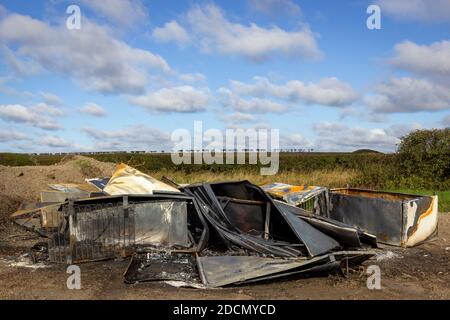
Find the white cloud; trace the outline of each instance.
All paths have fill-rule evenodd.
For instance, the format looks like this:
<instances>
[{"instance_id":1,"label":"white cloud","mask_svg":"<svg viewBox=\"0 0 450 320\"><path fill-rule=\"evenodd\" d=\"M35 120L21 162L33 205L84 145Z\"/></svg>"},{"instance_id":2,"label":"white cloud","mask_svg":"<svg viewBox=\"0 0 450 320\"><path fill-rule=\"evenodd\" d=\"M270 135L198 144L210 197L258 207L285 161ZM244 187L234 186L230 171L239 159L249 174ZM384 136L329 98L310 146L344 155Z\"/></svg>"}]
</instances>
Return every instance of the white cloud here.
<instances>
[{"instance_id":1,"label":"white cloud","mask_svg":"<svg viewBox=\"0 0 450 320\"><path fill-rule=\"evenodd\" d=\"M132 97L129 99L130 103L141 106L149 110L159 112L175 112L186 113L197 112L205 110L209 100L209 93L207 89L197 89L190 86L180 86L176 87L166 88L151 92L145 95L141 96Z\"/></svg>"},{"instance_id":2,"label":"white cloud","mask_svg":"<svg viewBox=\"0 0 450 320\"><path fill-rule=\"evenodd\" d=\"M64 25L54 26L27 16L12 14L0 20L0 45L5 45L15 49L14 53L17 59L30 59L44 69L59 74L72 77L88 89L103 93L142 93L147 85L147 74L151 68L167 72L170 68L165 60L161 57L148 51L131 47L125 43L113 37L106 28L98 26L86 19L83 20L83 26L81 31L67 29Z\"/></svg>"},{"instance_id":3,"label":"white cloud","mask_svg":"<svg viewBox=\"0 0 450 320\"><path fill-rule=\"evenodd\" d=\"M406 135L413 131L423 129L422 125L418 123L415 122L407 125L403 124L395 124L385 129L385 131L388 135L393 136L397 138L401 138Z\"/></svg>"},{"instance_id":4,"label":"white cloud","mask_svg":"<svg viewBox=\"0 0 450 320\"><path fill-rule=\"evenodd\" d=\"M42 91L38 93L42 98L45 103L49 105L55 106L59 106L63 104L63 100L58 96L52 93L46 92L42 92Z\"/></svg>"},{"instance_id":5,"label":"white cloud","mask_svg":"<svg viewBox=\"0 0 450 320\"><path fill-rule=\"evenodd\" d=\"M231 81L231 91L238 95L252 96L261 98L266 97L280 99L292 102L310 104L315 104L340 107L350 105L359 98L357 94L350 85L333 77L321 79L316 83L307 83L297 80L293 80L281 85L277 85L271 82L267 78L261 77L254 77L254 82L249 84L237 81Z\"/></svg>"},{"instance_id":6,"label":"white cloud","mask_svg":"<svg viewBox=\"0 0 450 320\"><path fill-rule=\"evenodd\" d=\"M19 76L28 76L35 75L42 71L42 68L35 62L29 59L24 58L20 59L15 55L13 51L8 48L9 47L4 46L1 50L1 52L4 58L4 62Z\"/></svg>"},{"instance_id":7,"label":"white cloud","mask_svg":"<svg viewBox=\"0 0 450 320\"><path fill-rule=\"evenodd\" d=\"M41 145L42 145L53 148L70 148L74 146L73 143L66 140L58 136L52 135L46 135L36 140L38 141L35 141Z\"/></svg>"},{"instance_id":8,"label":"white cloud","mask_svg":"<svg viewBox=\"0 0 450 320\"><path fill-rule=\"evenodd\" d=\"M224 116L223 119L226 121L234 124L239 123L253 122L257 120L257 117L251 114L247 113L238 112L234 112L234 113Z\"/></svg>"},{"instance_id":9,"label":"white cloud","mask_svg":"<svg viewBox=\"0 0 450 320\"><path fill-rule=\"evenodd\" d=\"M267 15L271 16L276 15L289 15L293 16L301 14L301 9L294 1L290 0L250 0L249 2L250 8L254 11L260 12Z\"/></svg>"},{"instance_id":10,"label":"white cloud","mask_svg":"<svg viewBox=\"0 0 450 320\"><path fill-rule=\"evenodd\" d=\"M276 26L272 26L268 28L261 27L253 23L246 25L231 22L227 20L220 9L214 5L211 4L203 6L196 5L187 13L187 20L194 34L198 37L198 41L201 47L204 52L217 52L223 54L230 54L242 56L254 61L262 61L268 59L271 55L276 54L294 58L315 59L321 58L322 54L318 48L316 41L316 35L307 27L294 31L286 31Z\"/></svg>"},{"instance_id":11,"label":"white cloud","mask_svg":"<svg viewBox=\"0 0 450 320\"><path fill-rule=\"evenodd\" d=\"M376 3L381 7L382 13L386 13L394 17L405 20L422 21L433 22L450 21L450 0L435 0L431 1L425 0L377 0Z\"/></svg>"},{"instance_id":12,"label":"white cloud","mask_svg":"<svg viewBox=\"0 0 450 320\"><path fill-rule=\"evenodd\" d=\"M103 117L107 115L107 113L105 109L101 106L93 102L87 102L83 107L79 108L79 111L83 113L91 115L97 117Z\"/></svg>"},{"instance_id":13,"label":"white cloud","mask_svg":"<svg viewBox=\"0 0 450 320\"><path fill-rule=\"evenodd\" d=\"M171 149L172 145L171 139L169 134L160 130L143 125L137 125L135 126L129 127L119 130L110 130L104 131L93 128L84 128L83 132L87 134L95 142L94 147L101 150L159 150L163 149L167 150Z\"/></svg>"},{"instance_id":14,"label":"white cloud","mask_svg":"<svg viewBox=\"0 0 450 320\"><path fill-rule=\"evenodd\" d=\"M1 143L10 142L14 142L20 140L27 140L28 138L26 135L20 132L14 130L10 130L0 129L0 141Z\"/></svg>"},{"instance_id":15,"label":"white cloud","mask_svg":"<svg viewBox=\"0 0 450 320\"><path fill-rule=\"evenodd\" d=\"M326 122L322 122L313 124L313 130L318 136L314 144L316 149L319 149L325 151L351 151L363 148L369 148L384 151L393 151L396 149L396 145L400 142L399 138L394 135L393 129L372 128L350 127L342 123Z\"/></svg>"},{"instance_id":16,"label":"white cloud","mask_svg":"<svg viewBox=\"0 0 450 320\"><path fill-rule=\"evenodd\" d=\"M445 76L450 78L450 41L444 40L439 42L435 42L429 45L419 45L410 41L405 41L395 45L395 55L391 60L392 65L405 70L420 74L428 75Z\"/></svg>"},{"instance_id":17,"label":"white cloud","mask_svg":"<svg viewBox=\"0 0 450 320\"><path fill-rule=\"evenodd\" d=\"M283 148L306 149L313 147L313 143L308 139L299 133L294 133L292 134L282 134L280 137L280 147Z\"/></svg>"},{"instance_id":18,"label":"white cloud","mask_svg":"<svg viewBox=\"0 0 450 320\"><path fill-rule=\"evenodd\" d=\"M388 81L377 86L375 95L368 96L364 99L366 103L374 112L387 113L402 113L426 111L436 111L450 109L450 91L447 87L424 80L406 77L402 78L393 78Z\"/></svg>"},{"instance_id":19,"label":"white cloud","mask_svg":"<svg viewBox=\"0 0 450 320\"><path fill-rule=\"evenodd\" d=\"M20 104L16 104L0 105L0 119L5 121L17 123L28 124L28 125L46 130L58 130L62 128L58 123L54 117L63 115L58 109L48 106L43 103L41 103L31 107L26 107Z\"/></svg>"},{"instance_id":20,"label":"white cloud","mask_svg":"<svg viewBox=\"0 0 450 320\"><path fill-rule=\"evenodd\" d=\"M99 1L85 0L81 0L83 6L86 6L96 13L100 16L106 18L106 19L123 27L131 27L136 24L143 22L148 18L147 12L144 6L140 0L103 0Z\"/></svg>"},{"instance_id":21,"label":"white cloud","mask_svg":"<svg viewBox=\"0 0 450 320\"><path fill-rule=\"evenodd\" d=\"M450 115L448 115L442 119L441 123L446 127L450 127Z\"/></svg>"},{"instance_id":22,"label":"white cloud","mask_svg":"<svg viewBox=\"0 0 450 320\"><path fill-rule=\"evenodd\" d=\"M183 74L180 74L179 76L180 80L190 83L199 82L205 81L206 79L205 75L201 73L187 73Z\"/></svg>"},{"instance_id":23,"label":"white cloud","mask_svg":"<svg viewBox=\"0 0 450 320\"><path fill-rule=\"evenodd\" d=\"M219 99L225 107L229 107L239 112L248 113L264 113L271 112L275 113L284 112L287 110L287 106L283 104L272 101L267 99L255 98L244 99L230 90L226 88L219 88L218 92L219 92L220 97Z\"/></svg>"},{"instance_id":24,"label":"white cloud","mask_svg":"<svg viewBox=\"0 0 450 320\"><path fill-rule=\"evenodd\" d=\"M181 46L186 44L191 40L186 30L175 21L174 20L166 23L163 27L159 27L154 29L152 35L157 41L162 42L174 42Z\"/></svg>"},{"instance_id":25,"label":"white cloud","mask_svg":"<svg viewBox=\"0 0 450 320\"><path fill-rule=\"evenodd\" d=\"M52 106L45 103L39 103L35 105L30 109L35 113L43 116L58 117L64 116L64 112L60 109Z\"/></svg>"}]
</instances>

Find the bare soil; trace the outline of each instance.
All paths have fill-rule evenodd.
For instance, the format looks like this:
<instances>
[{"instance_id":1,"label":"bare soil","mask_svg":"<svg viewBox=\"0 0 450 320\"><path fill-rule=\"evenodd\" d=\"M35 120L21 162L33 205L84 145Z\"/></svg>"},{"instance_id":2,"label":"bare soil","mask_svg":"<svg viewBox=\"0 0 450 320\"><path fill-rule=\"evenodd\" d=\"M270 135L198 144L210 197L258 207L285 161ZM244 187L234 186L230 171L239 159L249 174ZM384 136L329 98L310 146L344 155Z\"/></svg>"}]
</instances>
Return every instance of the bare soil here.
<instances>
[{"instance_id":1,"label":"bare soil","mask_svg":"<svg viewBox=\"0 0 450 320\"><path fill-rule=\"evenodd\" d=\"M87 263L80 265L82 288L78 290L69 290L66 286L67 276L66 267L62 265L51 265L46 268L38 269L10 266L7 260L29 251L30 247L41 240L36 234L26 231L12 223L7 217L16 210L22 201L38 200L40 191L46 188L47 184L67 182L82 183L86 177L99 176L109 176L114 168L114 164L98 162L92 159L81 157L71 157L54 166L12 167L0 167L0 299L239 299L450 299L450 213L440 213L438 238L413 248L384 247L379 253L393 252L388 258L378 261L374 258L368 261L358 270L354 270L346 277L339 274L310 278L293 278L257 284L210 290L183 288L175 288L160 282L151 282L129 285L123 283L123 274L128 264L128 260ZM367 278L366 267L375 264L381 268L381 290L369 290L366 285Z\"/></svg>"}]
</instances>

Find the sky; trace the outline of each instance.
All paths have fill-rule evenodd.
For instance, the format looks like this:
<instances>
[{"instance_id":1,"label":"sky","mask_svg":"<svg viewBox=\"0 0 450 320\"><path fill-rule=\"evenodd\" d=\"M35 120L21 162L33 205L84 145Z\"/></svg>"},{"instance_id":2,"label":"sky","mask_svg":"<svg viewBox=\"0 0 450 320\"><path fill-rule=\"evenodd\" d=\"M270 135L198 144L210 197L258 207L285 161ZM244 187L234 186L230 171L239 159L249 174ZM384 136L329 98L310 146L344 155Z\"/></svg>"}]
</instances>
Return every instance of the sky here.
<instances>
[{"instance_id":1,"label":"sky","mask_svg":"<svg viewBox=\"0 0 450 320\"><path fill-rule=\"evenodd\" d=\"M80 1L50 0L44 1L0 0L0 152L58 152L136 150L169 150L173 145L171 134L178 129L194 130L194 121L202 121L203 129L250 128L278 129L282 148L312 149L316 151L350 151L365 148L386 152L395 151L401 137L414 130L450 127L450 0L357 0L339 1L317 0L254 0L240 1L124 0ZM380 7L380 29L369 29L366 22L373 12L366 13L370 4ZM66 11L71 4L80 8L80 27L73 29L73 11Z\"/></svg>"}]
</instances>

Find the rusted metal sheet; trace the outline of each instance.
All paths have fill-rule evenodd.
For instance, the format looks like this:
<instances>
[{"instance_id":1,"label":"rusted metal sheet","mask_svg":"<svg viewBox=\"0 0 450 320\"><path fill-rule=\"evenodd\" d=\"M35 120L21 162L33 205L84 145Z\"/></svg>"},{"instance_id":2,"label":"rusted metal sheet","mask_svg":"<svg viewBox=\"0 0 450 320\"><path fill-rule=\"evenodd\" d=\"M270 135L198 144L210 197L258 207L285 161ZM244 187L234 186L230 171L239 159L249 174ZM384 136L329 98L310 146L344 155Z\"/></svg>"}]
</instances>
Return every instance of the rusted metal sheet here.
<instances>
[{"instance_id":1,"label":"rusted metal sheet","mask_svg":"<svg viewBox=\"0 0 450 320\"><path fill-rule=\"evenodd\" d=\"M438 200L437 196L421 196L415 195L346 188L347 189L335 189L330 192L330 211L323 214L331 218L356 227L373 234L376 235L378 242L398 246L410 247L419 244L433 236L437 232L438 212Z\"/></svg>"},{"instance_id":2,"label":"rusted metal sheet","mask_svg":"<svg viewBox=\"0 0 450 320\"><path fill-rule=\"evenodd\" d=\"M301 186L282 183L273 183L265 185L261 186L261 188L270 195L275 198L278 198L290 204L297 206L306 201L327 190L326 188L318 186L314 186L302 185Z\"/></svg>"}]
</instances>

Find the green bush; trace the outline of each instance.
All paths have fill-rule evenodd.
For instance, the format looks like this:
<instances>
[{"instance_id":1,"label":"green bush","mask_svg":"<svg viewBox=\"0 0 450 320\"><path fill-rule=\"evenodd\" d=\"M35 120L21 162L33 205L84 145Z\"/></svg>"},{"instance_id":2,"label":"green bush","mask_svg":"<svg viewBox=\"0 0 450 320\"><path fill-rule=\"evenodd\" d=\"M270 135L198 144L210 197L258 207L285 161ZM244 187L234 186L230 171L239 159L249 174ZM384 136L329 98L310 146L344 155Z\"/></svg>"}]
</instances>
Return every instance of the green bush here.
<instances>
[{"instance_id":1,"label":"green bush","mask_svg":"<svg viewBox=\"0 0 450 320\"><path fill-rule=\"evenodd\" d=\"M417 130L402 138L398 150L398 167L399 171L405 179L416 180L421 180L424 188L435 188L443 190L450 188L450 128L445 129ZM415 180L415 185L419 182ZM405 187L411 187L406 184Z\"/></svg>"}]
</instances>

